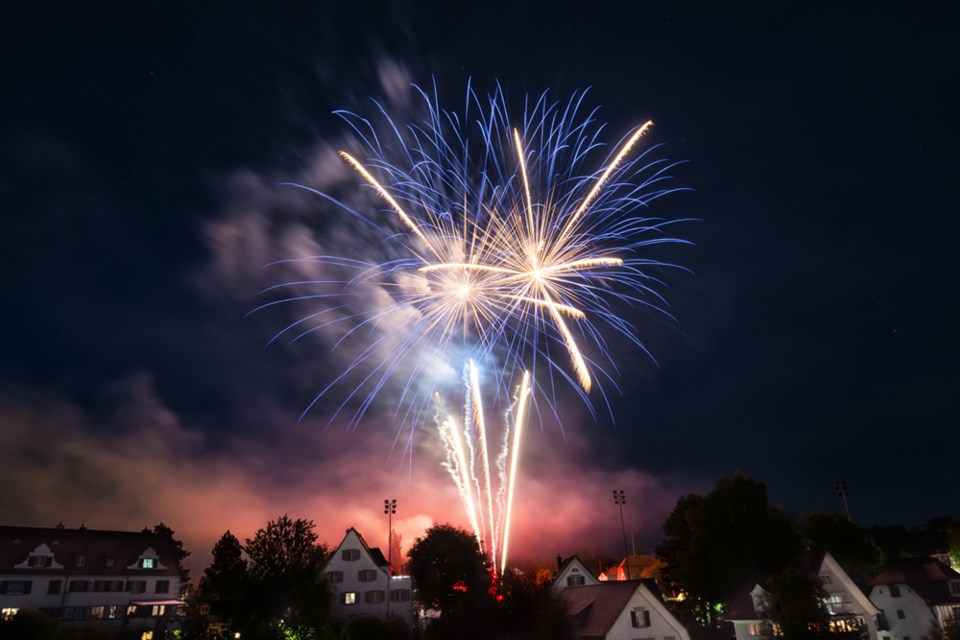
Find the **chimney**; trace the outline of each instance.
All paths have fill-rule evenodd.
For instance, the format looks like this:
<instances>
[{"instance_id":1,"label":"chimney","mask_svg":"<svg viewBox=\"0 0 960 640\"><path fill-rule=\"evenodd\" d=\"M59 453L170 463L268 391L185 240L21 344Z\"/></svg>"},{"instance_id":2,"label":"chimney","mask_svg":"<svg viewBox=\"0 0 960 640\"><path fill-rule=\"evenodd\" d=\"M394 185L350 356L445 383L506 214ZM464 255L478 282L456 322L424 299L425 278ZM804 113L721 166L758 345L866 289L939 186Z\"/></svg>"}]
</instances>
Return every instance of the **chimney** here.
<instances>
[{"instance_id":1,"label":"chimney","mask_svg":"<svg viewBox=\"0 0 960 640\"><path fill-rule=\"evenodd\" d=\"M562 558L560 554L557 554L556 558L557 562L558 570L561 568L562 562Z\"/></svg>"}]
</instances>

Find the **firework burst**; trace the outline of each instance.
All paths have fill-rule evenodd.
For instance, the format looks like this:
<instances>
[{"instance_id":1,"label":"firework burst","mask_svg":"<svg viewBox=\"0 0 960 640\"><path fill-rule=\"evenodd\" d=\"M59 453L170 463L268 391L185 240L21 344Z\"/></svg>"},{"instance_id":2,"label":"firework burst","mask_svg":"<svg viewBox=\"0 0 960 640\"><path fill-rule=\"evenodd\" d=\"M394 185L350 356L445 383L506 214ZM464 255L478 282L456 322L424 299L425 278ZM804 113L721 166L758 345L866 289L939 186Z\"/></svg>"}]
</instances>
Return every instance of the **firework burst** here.
<instances>
[{"instance_id":1,"label":"firework burst","mask_svg":"<svg viewBox=\"0 0 960 640\"><path fill-rule=\"evenodd\" d=\"M615 386L605 333L613 330L647 352L636 329L619 311L636 305L667 314L656 272L667 265L647 255L654 244L685 242L664 233L671 221L642 215L650 202L672 191L669 172L676 164L636 148L653 125L646 121L608 148L601 140L596 110L585 112L582 92L563 102L528 97L519 120L510 117L500 87L485 97L469 88L463 114L441 109L437 96L418 88L425 117L402 126L378 104L378 124L351 112L338 112L357 135L355 147L339 153L386 209L375 215L362 214L330 196L314 191L377 229L395 257L384 262L325 255L282 261L317 263L336 276L320 280L299 280L271 287L271 291L298 291L257 308L294 301L336 301L288 325L274 337L296 339L334 326L342 328L336 345L356 344L347 367L314 399L314 403L339 386L348 389L336 413L350 407L352 428L389 383L396 382L400 434L407 427L409 449L416 424L422 423L432 408L448 453L446 464L460 493L472 527L495 563L499 551L505 566L520 436L529 407L554 413L558 389L569 383L593 410L590 395L595 392L606 402L607 384ZM494 492L481 391L481 371L492 391L492 407L507 406L503 449L497 460L499 486ZM440 393L456 388L464 407L460 420L440 410ZM381 293L376 305L368 300L372 289Z\"/></svg>"}]
</instances>

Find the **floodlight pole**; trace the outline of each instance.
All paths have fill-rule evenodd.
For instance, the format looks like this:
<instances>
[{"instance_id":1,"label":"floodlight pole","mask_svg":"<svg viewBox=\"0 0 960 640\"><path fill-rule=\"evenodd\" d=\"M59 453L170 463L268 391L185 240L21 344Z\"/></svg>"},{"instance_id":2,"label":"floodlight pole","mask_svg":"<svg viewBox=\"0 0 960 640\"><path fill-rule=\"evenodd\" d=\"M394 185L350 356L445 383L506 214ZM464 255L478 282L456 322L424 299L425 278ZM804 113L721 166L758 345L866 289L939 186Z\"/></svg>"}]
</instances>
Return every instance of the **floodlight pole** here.
<instances>
[{"instance_id":1,"label":"floodlight pole","mask_svg":"<svg viewBox=\"0 0 960 640\"><path fill-rule=\"evenodd\" d=\"M384 499L384 513L388 515L388 564L387 577L386 600L386 615L389 616L390 612L390 585L392 578L392 516L396 513L397 499Z\"/></svg>"},{"instance_id":2,"label":"floodlight pole","mask_svg":"<svg viewBox=\"0 0 960 640\"><path fill-rule=\"evenodd\" d=\"M851 517L847 499L849 492L846 482L840 481L835 483L837 495L841 497L848 521L852 522L852 517Z\"/></svg>"},{"instance_id":3,"label":"floodlight pole","mask_svg":"<svg viewBox=\"0 0 960 640\"><path fill-rule=\"evenodd\" d=\"M619 506L625 558L625 567L626 571L625 576L626 581L630 579L630 565L624 521L623 510L623 506L625 503L625 494L623 490L613 490L613 496L615 503Z\"/></svg>"}]
</instances>

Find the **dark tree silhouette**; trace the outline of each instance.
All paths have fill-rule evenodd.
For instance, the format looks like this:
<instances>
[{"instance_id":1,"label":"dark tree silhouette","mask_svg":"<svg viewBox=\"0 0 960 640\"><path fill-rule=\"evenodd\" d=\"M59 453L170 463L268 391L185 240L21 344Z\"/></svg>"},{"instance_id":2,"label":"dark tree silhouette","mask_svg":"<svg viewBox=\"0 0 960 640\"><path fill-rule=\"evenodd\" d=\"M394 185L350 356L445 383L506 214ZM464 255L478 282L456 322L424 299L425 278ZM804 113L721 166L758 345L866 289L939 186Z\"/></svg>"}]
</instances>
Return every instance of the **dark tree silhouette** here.
<instances>
[{"instance_id":1,"label":"dark tree silhouette","mask_svg":"<svg viewBox=\"0 0 960 640\"><path fill-rule=\"evenodd\" d=\"M211 564L204 570L199 586L200 598L211 606L211 612L232 627L241 627L247 618L247 601L250 588L250 581L245 560L242 556L242 548L238 539L228 530L213 547Z\"/></svg>"},{"instance_id":2,"label":"dark tree silhouette","mask_svg":"<svg viewBox=\"0 0 960 640\"><path fill-rule=\"evenodd\" d=\"M800 531L809 549L816 551L829 551L850 577L860 585L864 585L878 573L885 560L884 553L872 538L862 529L838 513L824 512L815 512L806 514L800 524Z\"/></svg>"},{"instance_id":3,"label":"dark tree silhouette","mask_svg":"<svg viewBox=\"0 0 960 640\"><path fill-rule=\"evenodd\" d=\"M490 578L485 559L474 535L446 523L432 526L422 537L416 539L408 554L410 573L417 587L417 600L422 606L439 609L444 614L454 611L458 606L487 592L490 587Z\"/></svg>"},{"instance_id":4,"label":"dark tree silhouette","mask_svg":"<svg viewBox=\"0 0 960 640\"><path fill-rule=\"evenodd\" d=\"M191 552L185 550L182 542L174 537L174 530L160 521L153 529L154 533L170 537L174 545L174 551L180 573L181 574L182 582L186 583L189 579L189 569L184 568L183 562L187 557L191 555Z\"/></svg>"}]
</instances>

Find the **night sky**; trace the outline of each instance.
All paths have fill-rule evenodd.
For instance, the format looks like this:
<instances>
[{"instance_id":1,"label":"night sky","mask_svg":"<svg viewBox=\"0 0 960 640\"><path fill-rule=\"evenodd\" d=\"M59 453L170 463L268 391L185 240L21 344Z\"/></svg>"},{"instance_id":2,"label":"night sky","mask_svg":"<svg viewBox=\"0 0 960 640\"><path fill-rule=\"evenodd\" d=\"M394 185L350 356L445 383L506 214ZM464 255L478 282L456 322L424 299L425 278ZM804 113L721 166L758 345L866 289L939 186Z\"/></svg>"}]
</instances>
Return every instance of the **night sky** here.
<instances>
[{"instance_id":1,"label":"night sky","mask_svg":"<svg viewBox=\"0 0 960 640\"><path fill-rule=\"evenodd\" d=\"M0 350L0 521L6 524L137 529L163 521L175 529L202 567L214 542L228 527L242 539L281 513L316 520L321 539L335 546L346 528L355 525L373 546L386 542L382 498L396 497L404 548L434 521L466 525L432 429L418 430L413 460L391 451L397 426L390 406L376 406L352 432L321 403L300 422L297 417L342 365L322 340L263 346L284 323L279 313L245 314L263 301L257 292L275 282L262 265L350 233L342 210L279 184L295 181L322 189L352 189L360 183L334 154L350 134L332 110L370 111L372 98L402 102L411 85L436 83L443 103L457 110L469 79L482 92L500 82L517 114L525 92L563 97L586 88L613 141L649 117L660 156L687 162L672 173L684 191L656 203L660 216L699 219L674 229L695 246L671 248L661 256L690 268L662 273L674 323L640 312L633 318L659 366L637 349L617 348L620 392L595 420L576 402L562 402L563 430L548 421L528 434L514 527L516 556L539 559L601 547L615 554L621 533L611 488L627 491L626 526L648 552L659 540L661 523L680 494L709 491L718 475L742 471L766 482L772 499L793 513L843 509L833 483L847 482L851 514L858 524L913 524L960 512L956 451L960 445L957 166L960 21L950 3L738 3L730 10L717 3L467 3L459 10L441 3L154 3L156 7L44 7L7 14L2 29L3 98L0 105L0 200L4 298Z\"/></svg>"}]
</instances>

